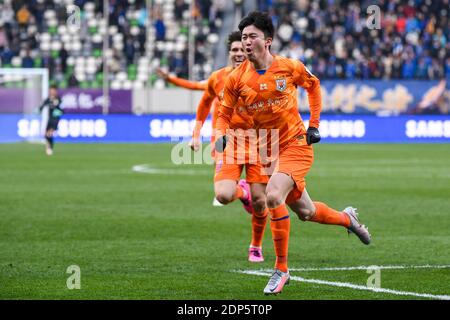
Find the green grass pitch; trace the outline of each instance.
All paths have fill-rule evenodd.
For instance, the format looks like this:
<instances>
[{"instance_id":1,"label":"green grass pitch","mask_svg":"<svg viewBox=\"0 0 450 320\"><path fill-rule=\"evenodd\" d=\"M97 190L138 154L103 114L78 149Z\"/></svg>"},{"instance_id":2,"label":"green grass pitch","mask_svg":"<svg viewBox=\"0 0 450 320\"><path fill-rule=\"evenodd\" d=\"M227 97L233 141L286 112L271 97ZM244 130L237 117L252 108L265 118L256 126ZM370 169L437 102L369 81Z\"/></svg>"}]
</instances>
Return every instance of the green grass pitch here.
<instances>
[{"instance_id":1,"label":"green grass pitch","mask_svg":"<svg viewBox=\"0 0 450 320\"><path fill-rule=\"evenodd\" d=\"M402 292L450 296L450 288L450 148L447 144L387 145L334 145L320 144L315 147L315 162L307 178L308 189L312 198L338 209L351 205L359 209L361 221L368 226L373 236L373 243L366 247L341 227L302 222L292 213L289 262L290 268L317 268L317 270L291 271L292 276L330 282L326 283L294 281L278 296L264 296L262 291L269 277L240 273L236 270L268 270L274 266L274 253L270 231L267 226L264 241L265 262L257 265L247 262L247 250L250 239L250 218L238 201L224 207L213 207L212 167L208 165L174 166L170 160L172 145L128 144L57 144L53 157L46 156L43 145L27 144L0 144L0 299L338 299L427 299L421 296L401 295ZM408 266L402 269L382 269L380 274L381 288L390 289L395 293L361 290L353 286L365 286L370 275L364 270L323 270L327 268L369 266ZM68 290L66 283L68 277L67 268L72 265L80 266L81 289ZM132 167L139 164L147 164L159 169L182 170L148 173L133 172ZM351 287L342 287L328 283L346 283ZM423 265L432 266L428 268L408 268ZM196 169L199 175L189 175Z\"/></svg>"}]
</instances>

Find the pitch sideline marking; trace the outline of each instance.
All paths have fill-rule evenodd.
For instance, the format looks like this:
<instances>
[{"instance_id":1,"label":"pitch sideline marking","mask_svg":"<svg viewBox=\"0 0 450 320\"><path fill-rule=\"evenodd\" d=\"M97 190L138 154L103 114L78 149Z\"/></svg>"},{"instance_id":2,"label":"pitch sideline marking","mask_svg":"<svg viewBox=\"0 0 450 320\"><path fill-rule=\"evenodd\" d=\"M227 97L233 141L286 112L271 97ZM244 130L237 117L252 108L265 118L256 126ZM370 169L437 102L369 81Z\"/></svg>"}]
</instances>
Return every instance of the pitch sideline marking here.
<instances>
[{"instance_id":1,"label":"pitch sideline marking","mask_svg":"<svg viewBox=\"0 0 450 320\"><path fill-rule=\"evenodd\" d=\"M291 275L291 280L302 282L320 284L353 289L358 290L370 291L374 292L394 294L395 295L412 296L443 300L450 300L450 296L446 295L437 295L425 293L420 293L404 291L400 291L391 289L370 287L343 282L328 281L317 279L308 279L301 277ZM289 269L292 271L312 271L357 270L366 270L370 268L378 267L381 269L388 269L429 268L450 268L450 265L433 266L431 265L423 265L421 266L374 266L366 267L362 266L354 267L326 268L305 268ZM239 270L235 272L252 275L267 276L271 275L272 270L269 272L265 271L245 270Z\"/></svg>"},{"instance_id":2,"label":"pitch sideline marking","mask_svg":"<svg viewBox=\"0 0 450 320\"><path fill-rule=\"evenodd\" d=\"M390 265L382 266L373 265L369 266L365 266L343 267L321 267L313 268L315 267L309 268L290 268L289 271L305 271L303 272L310 271L343 271L360 270L364 270L376 268L382 270L386 269L387 270L413 269L443 269L450 268L450 265L409 265L411 266L405 265ZM262 271L268 272L272 272L272 269L267 269Z\"/></svg>"},{"instance_id":3,"label":"pitch sideline marking","mask_svg":"<svg viewBox=\"0 0 450 320\"><path fill-rule=\"evenodd\" d=\"M132 167L132 171L140 173L153 174L158 174L181 175L210 175L212 174L212 170L196 170L180 168L181 169L165 169L152 167L150 164L139 164L141 165L136 165Z\"/></svg>"}]
</instances>

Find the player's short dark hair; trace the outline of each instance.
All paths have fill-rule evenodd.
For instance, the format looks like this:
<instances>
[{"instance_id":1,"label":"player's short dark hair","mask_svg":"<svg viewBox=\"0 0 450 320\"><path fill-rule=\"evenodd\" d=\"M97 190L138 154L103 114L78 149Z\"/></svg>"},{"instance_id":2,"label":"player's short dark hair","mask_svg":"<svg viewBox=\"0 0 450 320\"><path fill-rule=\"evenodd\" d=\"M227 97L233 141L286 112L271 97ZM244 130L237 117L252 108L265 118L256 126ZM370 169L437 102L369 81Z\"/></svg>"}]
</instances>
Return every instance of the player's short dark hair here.
<instances>
[{"instance_id":1,"label":"player's short dark hair","mask_svg":"<svg viewBox=\"0 0 450 320\"><path fill-rule=\"evenodd\" d=\"M51 86L50 84L50 89L53 89L58 90L58 88L56 84L52 84Z\"/></svg>"},{"instance_id":2,"label":"player's short dark hair","mask_svg":"<svg viewBox=\"0 0 450 320\"><path fill-rule=\"evenodd\" d=\"M235 31L231 33L230 33L228 37L227 43L228 51L230 51L231 50L231 46L233 42L241 42L241 32L239 31Z\"/></svg>"},{"instance_id":3,"label":"player's short dark hair","mask_svg":"<svg viewBox=\"0 0 450 320\"><path fill-rule=\"evenodd\" d=\"M273 38L274 34L274 26L270 17L267 12L254 11L249 13L246 17L243 18L239 24L238 28L242 32L244 28L248 26L253 25L260 30L264 32L265 38Z\"/></svg>"}]
</instances>

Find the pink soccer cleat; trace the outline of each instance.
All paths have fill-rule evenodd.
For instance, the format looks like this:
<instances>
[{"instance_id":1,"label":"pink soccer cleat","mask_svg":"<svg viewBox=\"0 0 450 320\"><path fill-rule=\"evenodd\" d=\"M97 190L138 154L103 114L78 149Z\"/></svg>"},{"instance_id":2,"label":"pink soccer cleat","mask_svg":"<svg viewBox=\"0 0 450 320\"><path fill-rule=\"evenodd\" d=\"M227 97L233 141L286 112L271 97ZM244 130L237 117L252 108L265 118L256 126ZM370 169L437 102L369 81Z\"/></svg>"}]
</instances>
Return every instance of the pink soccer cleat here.
<instances>
[{"instance_id":1,"label":"pink soccer cleat","mask_svg":"<svg viewBox=\"0 0 450 320\"><path fill-rule=\"evenodd\" d=\"M257 263L265 261L264 260L264 258L262 254L262 248L260 247L252 247L252 245L249 249L248 254L248 261Z\"/></svg>"},{"instance_id":2,"label":"pink soccer cleat","mask_svg":"<svg viewBox=\"0 0 450 320\"><path fill-rule=\"evenodd\" d=\"M238 183L239 186L244 189L247 194L247 198L245 200L241 199L239 200L241 201L243 205L245 210L250 214L252 214L253 209L252 208L252 202L251 198L250 185L247 183L245 179L241 179Z\"/></svg>"}]
</instances>

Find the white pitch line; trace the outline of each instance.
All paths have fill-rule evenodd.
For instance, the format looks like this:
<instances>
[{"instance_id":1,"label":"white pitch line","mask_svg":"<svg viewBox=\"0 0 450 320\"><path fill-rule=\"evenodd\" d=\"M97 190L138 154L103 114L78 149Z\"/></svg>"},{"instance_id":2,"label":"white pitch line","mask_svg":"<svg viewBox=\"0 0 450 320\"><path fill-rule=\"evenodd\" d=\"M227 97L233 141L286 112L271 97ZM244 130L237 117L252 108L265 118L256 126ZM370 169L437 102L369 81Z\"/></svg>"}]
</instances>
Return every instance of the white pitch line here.
<instances>
[{"instance_id":1,"label":"white pitch line","mask_svg":"<svg viewBox=\"0 0 450 320\"><path fill-rule=\"evenodd\" d=\"M370 291L380 293L385 293L397 295L410 296L420 297L433 299L444 300L450 300L450 296L446 295L437 295L422 293L392 290L392 289L379 288L369 287L361 285L357 285L350 283L342 282L338 282L328 281L316 279L308 279L291 275L290 279L296 281L310 283L320 284L339 287L343 287L358 290ZM259 271L237 271L244 274L264 276L270 276L272 273L268 273Z\"/></svg>"},{"instance_id":2,"label":"white pitch line","mask_svg":"<svg viewBox=\"0 0 450 320\"><path fill-rule=\"evenodd\" d=\"M310 271L344 271L359 270L378 269L382 270L384 269L389 270L412 269L445 269L450 268L450 265L393 265L381 266L373 265L368 266L363 266L341 267L322 267L300 268L290 268L289 271L301 271L305 272ZM262 271L270 272L274 270L271 269L267 269Z\"/></svg>"},{"instance_id":3,"label":"white pitch line","mask_svg":"<svg viewBox=\"0 0 450 320\"><path fill-rule=\"evenodd\" d=\"M212 171L200 170L185 169L181 167L180 169L167 169L155 168L148 164L143 164L141 165L136 165L132 167L132 171L141 173L152 174L158 174L179 175L212 175Z\"/></svg>"}]
</instances>

